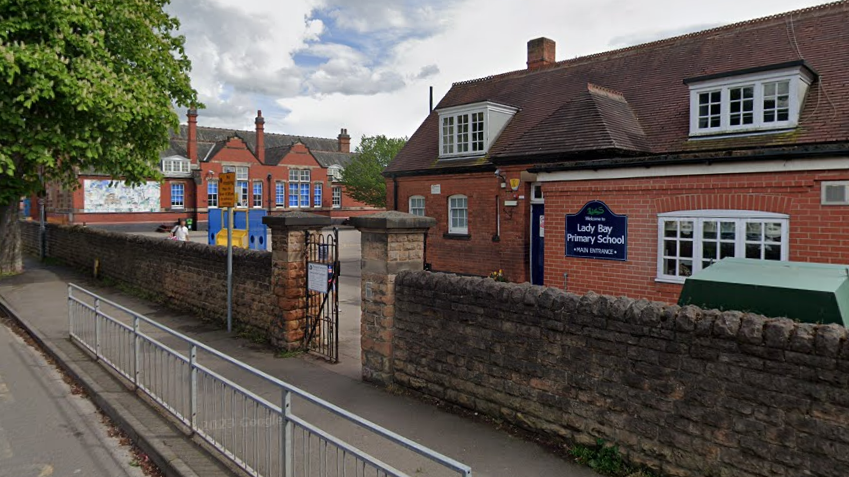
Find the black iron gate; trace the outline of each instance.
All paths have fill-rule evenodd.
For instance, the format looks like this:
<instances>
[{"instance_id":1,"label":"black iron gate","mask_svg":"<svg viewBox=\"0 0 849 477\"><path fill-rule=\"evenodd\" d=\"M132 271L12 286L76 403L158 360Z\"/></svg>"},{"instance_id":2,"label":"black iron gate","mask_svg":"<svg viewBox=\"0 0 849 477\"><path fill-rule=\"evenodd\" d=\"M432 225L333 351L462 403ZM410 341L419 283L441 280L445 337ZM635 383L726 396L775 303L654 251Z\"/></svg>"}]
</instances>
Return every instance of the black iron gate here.
<instances>
[{"instance_id":1,"label":"black iron gate","mask_svg":"<svg viewBox=\"0 0 849 477\"><path fill-rule=\"evenodd\" d=\"M305 261L307 276L306 292L307 296L307 308L305 342L306 349L322 356L334 364L339 361L339 345L338 280L340 269L338 239L338 229L333 228L332 232L313 232L307 231L305 240L306 246Z\"/></svg>"}]
</instances>

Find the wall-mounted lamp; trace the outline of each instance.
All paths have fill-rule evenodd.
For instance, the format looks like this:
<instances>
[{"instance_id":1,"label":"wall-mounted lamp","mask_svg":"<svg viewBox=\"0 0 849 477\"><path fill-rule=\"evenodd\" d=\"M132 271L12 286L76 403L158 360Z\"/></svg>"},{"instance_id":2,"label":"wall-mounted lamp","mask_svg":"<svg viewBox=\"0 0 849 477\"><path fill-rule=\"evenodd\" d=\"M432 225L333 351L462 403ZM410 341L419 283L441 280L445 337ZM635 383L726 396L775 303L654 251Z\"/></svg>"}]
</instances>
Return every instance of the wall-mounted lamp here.
<instances>
[{"instance_id":1,"label":"wall-mounted lamp","mask_svg":"<svg viewBox=\"0 0 849 477\"><path fill-rule=\"evenodd\" d=\"M500 169L496 169L494 172L495 176L500 179L500 187L502 188L506 188L507 181L506 177Z\"/></svg>"}]
</instances>

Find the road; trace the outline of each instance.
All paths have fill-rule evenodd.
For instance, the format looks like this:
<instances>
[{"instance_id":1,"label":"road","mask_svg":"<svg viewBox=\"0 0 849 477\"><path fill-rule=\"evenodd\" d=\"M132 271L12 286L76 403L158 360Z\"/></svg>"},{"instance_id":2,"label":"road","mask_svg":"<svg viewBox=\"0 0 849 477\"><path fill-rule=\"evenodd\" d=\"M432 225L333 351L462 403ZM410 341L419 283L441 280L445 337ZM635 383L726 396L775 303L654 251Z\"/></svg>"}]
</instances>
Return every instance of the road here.
<instances>
[{"instance_id":1,"label":"road","mask_svg":"<svg viewBox=\"0 0 849 477\"><path fill-rule=\"evenodd\" d=\"M142 469L129 465L133 458L128 448L120 445L117 439L108 436L107 429L92 403L81 395L74 395L57 370L6 326L7 318L0 316L0 477L106 476L111 477L143 477Z\"/></svg>"}]
</instances>

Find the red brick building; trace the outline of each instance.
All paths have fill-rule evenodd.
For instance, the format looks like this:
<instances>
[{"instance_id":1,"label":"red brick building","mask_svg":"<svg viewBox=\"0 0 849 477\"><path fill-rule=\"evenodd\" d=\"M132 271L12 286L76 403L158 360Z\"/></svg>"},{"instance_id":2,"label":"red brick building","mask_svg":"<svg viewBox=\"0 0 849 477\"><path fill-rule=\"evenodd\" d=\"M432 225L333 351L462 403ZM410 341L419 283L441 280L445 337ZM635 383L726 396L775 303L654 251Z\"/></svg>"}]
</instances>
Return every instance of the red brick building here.
<instances>
[{"instance_id":1,"label":"red brick building","mask_svg":"<svg viewBox=\"0 0 849 477\"><path fill-rule=\"evenodd\" d=\"M686 277L725 257L849 264L849 2L842 1L557 63L554 41L542 38L528 42L527 69L454 84L386 170L389 207L435 217L439 224L428 234L426 259L434 270L484 275L501 268L510 281L530 281L582 293L587 291L675 302Z\"/></svg>"},{"instance_id":2,"label":"red brick building","mask_svg":"<svg viewBox=\"0 0 849 477\"><path fill-rule=\"evenodd\" d=\"M175 222L179 218L191 219L201 229L205 229L208 211L218 209L218 177L223 172L236 172L237 178L238 208L265 209L269 214L294 209L304 209L340 220L378 210L349 198L339 181L340 173L353 157L350 148L350 137L344 128L336 139L303 137L264 132L265 121L260 111L255 121L255 131L245 131L197 127L197 111L189 110L187 125L183 126L172 136L169 149L161 153L161 167L165 180L161 182L150 181L139 187L131 188L98 174L79 174L80 187L73 191L65 191L56 186L47 187L47 216L51 221L105 225L150 229L159 224ZM34 206L32 213L34 218L38 212Z\"/></svg>"}]
</instances>

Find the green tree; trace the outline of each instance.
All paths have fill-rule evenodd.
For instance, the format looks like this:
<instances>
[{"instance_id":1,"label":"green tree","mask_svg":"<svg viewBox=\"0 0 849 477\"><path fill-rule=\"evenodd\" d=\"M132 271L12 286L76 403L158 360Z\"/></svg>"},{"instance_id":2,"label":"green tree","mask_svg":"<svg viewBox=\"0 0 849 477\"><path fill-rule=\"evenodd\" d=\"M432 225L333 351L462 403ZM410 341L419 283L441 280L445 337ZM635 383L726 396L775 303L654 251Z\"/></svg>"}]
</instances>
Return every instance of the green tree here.
<instances>
[{"instance_id":1,"label":"green tree","mask_svg":"<svg viewBox=\"0 0 849 477\"><path fill-rule=\"evenodd\" d=\"M169 0L5 0L0 3L0 275L22 270L18 204L20 198L43 190L43 182L57 182L69 187L78 187L77 172L92 169L135 184L157 177L158 152L167 147L170 130L179 126L179 119L173 105L188 106L197 102L197 92L191 87L188 72L192 68L184 50L184 37L175 34L180 24L163 10Z\"/></svg>"},{"instance_id":2,"label":"green tree","mask_svg":"<svg viewBox=\"0 0 849 477\"><path fill-rule=\"evenodd\" d=\"M390 162L406 144L407 138L388 138L382 135L377 136L363 136L355 151L356 155L348 166L342 172L342 183L345 187L346 193L356 200L377 207L386 207L386 187L385 180L381 174Z\"/></svg>"}]
</instances>

